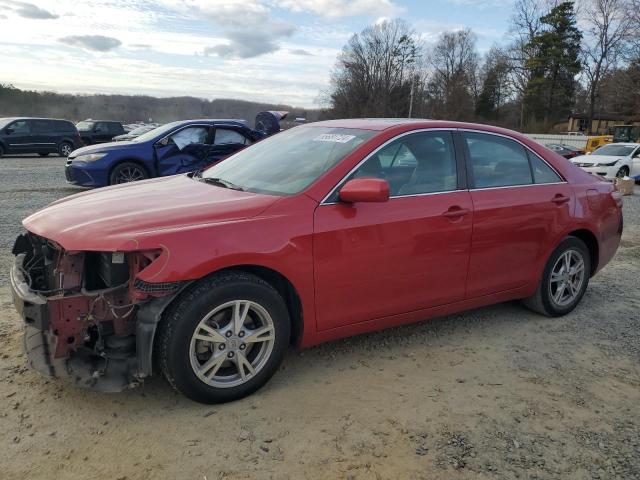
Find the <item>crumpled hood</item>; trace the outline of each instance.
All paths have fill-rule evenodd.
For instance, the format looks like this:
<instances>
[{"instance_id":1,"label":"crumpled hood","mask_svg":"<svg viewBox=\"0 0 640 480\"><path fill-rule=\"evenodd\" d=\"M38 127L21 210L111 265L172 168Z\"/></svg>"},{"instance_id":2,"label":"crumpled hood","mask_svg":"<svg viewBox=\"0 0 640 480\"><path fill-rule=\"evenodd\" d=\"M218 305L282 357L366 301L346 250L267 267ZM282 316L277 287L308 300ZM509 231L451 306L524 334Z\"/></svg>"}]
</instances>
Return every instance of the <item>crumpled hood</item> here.
<instances>
[{"instance_id":1,"label":"crumpled hood","mask_svg":"<svg viewBox=\"0 0 640 480\"><path fill-rule=\"evenodd\" d=\"M591 164L595 164L610 163L616 161L620 161L623 159L615 156L603 155L596 155L592 154L590 155L584 155L572 158L571 161L572 163Z\"/></svg>"},{"instance_id":2,"label":"crumpled hood","mask_svg":"<svg viewBox=\"0 0 640 480\"><path fill-rule=\"evenodd\" d=\"M280 198L275 196L257 194L228 189L197 181L185 175L180 175L98 189L70 196L57 201L25 219L22 224L28 231L54 241L67 250L88 250L103 251L132 250L170 230L175 231L195 226L245 219L258 215Z\"/></svg>"},{"instance_id":3,"label":"crumpled hood","mask_svg":"<svg viewBox=\"0 0 640 480\"><path fill-rule=\"evenodd\" d=\"M68 157L72 159L80 155L118 150L130 148L133 145L141 145L130 141L121 141L119 142L113 142L103 143L87 146L77 149Z\"/></svg>"}]
</instances>

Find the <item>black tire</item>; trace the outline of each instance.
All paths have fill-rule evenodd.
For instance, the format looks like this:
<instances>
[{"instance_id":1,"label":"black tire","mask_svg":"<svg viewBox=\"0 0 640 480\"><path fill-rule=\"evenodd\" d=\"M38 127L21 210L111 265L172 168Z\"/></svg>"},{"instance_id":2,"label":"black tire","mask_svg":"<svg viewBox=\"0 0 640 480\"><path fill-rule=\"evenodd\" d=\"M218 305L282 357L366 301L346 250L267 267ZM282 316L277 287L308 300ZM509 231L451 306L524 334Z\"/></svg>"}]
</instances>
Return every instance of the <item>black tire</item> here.
<instances>
[{"instance_id":1,"label":"black tire","mask_svg":"<svg viewBox=\"0 0 640 480\"><path fill-rule=\"evenodd\" d=\"M287 308L283 299L271 285L256 276L242 272L228 272L206 278L198 282L182 293L165 314L159 328L156 344L156 357L164 376L176 390L194 401L209 404L229 402L249 395L263 386L275 373L282 361L289 343L291 327ZM238 385L219 387L207 384L197 376L194 370L191 350L192 338L201 322L211 312L220 307L237 300L253 302L266 310L273 322L274 339L271 343L272 347L259 370ZM218 349L224 351L221 345L211 344L211 358Z\"/></svg>"},{"instance_id":2,"label":"black tire","mask_svg":"<svg viewBox=\"0 0 640 480\"><path fill-rule=\"evenodd\" d=\"M0 144L0 157L2 157L5 153L4 147Z\"/></svg>"},{"instance_id":3,"label":"black tire","mask_svg":"<svg viewBox=\"0 0 640 480\"><path fill-rule=\"evenodd\" d=\"M38 153L39 156L44 157L48 156L50 154L48 153Z\"/></svg>"},{"instance_id":4,"label":"black tire","mask_svg":"<svg viewBox=\"0 0 640 480\"><path fill-rule=\"evenodd\" d=\"M620 168L616 174L616 177L619 178L624 178L624 177L629 175L630 171L629 172L629 167L625 166L624 166Z\"/></svg>"},{"instance_id":5,"label":"black tire","mask_svg":"<svg viewBox=\"0 0 640 480\"><path fill-rule=\"evenodd\" d=\"M589 251L584 242L578 238L569 236L564 239L551 255L545 266L541 280L536 291L533 296L523 300L524 305L531 310L544 315L552 317L558 317L569 313L575 308L582 298L588 285L591 271L591 259ZM583 277L579 288L576 288L577 293L573 299L566 304L558 304L553 297L553 289L551 275L554 268L561 257L566 253L571 251L579 256L583 262Z\"/></svg>"},{"instance_id":6,"label":"black tire","mask_svg":"<svg viewBox=\"0 0 640 480\"><path fill-rule=\"evenodd\" d=\"M109 185L113 185L143 180L149 178L149 175L145 167L135 162L125 162L115 166L111 172L109 179Z\"/></svg>"},{"instance_id":7,"label":"black tire","mask_svg":"<svg viewBox=\"0 0 640 480\"><path fill-rule=\"evenodd\" d=\"M66 142L59 143L61 144L58 147L58 154L63 157L68 157L74 149L72 144L69 142L64 141Z\"/></svg>"}]
</instances>

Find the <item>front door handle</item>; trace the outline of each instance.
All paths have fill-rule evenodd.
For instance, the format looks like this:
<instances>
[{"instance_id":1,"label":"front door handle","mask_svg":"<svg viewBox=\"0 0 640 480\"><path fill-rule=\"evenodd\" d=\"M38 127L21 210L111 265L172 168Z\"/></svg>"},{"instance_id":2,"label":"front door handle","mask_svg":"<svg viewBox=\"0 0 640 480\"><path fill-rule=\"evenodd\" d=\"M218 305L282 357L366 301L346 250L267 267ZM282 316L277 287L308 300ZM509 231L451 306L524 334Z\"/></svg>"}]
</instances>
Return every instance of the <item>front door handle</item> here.
<instances>
[{"instance_id":1,"label":"front door handle","mask_svg":"<svg viewBox=\"0 0 640 480\"><path fill-rule=\"evenodd\" d=\"M454 207L450 207L447 211L442 214L442 216L453 219L459 218L464 216L471 212L470 211L470 210L465 208L461 208L457 206L452 206Z\"/></svg>"},{"instance_id":2,"label":"front door handle","mask_svg":"<svg viewBox=\"0 0 640 480\"><path fill-rule=\"evenodd\" d=\"M551 201L556 204L559 205L566 203L570 201L570 197L562 195L563 194L557 194Z\"/></svg>"}]
</instances>

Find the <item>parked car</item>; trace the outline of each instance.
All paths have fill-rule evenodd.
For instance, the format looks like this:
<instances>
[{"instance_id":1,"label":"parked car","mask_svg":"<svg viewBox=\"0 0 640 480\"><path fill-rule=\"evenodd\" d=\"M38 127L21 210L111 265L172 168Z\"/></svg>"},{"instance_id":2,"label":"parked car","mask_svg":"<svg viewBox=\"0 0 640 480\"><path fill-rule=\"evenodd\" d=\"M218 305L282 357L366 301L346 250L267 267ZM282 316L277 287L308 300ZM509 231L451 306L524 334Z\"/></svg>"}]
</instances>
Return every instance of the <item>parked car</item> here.
<instances>
[{"instance_id":1,"label":"parked car","mask_svg":"<svg viewBox=\"0 0 640 480\"><path fill-rule=\"evenodd\" d=\"M583 156L576 157L571 160L574 164L584 169L585 171L599 175L607 179L611 180L617 177L621 178L627 176L640 177L640 144L634 143L611 143L600 147L591 154Z\"/></svg>"},{"instance_id":2,"label":"parked car","mask_svg":"<svg viewBox=\"0 0 640 480\"><path fill-rule=\"evenodd\" d=\"M140 126L126 133L116 136L112 139L114 142L123 141L127 141L132 140L143 134L148 132L160 126L156 124L152 124L150 125L144 125Z\"/></svg>"},{"instance_id":3,"label":"parked car","mask_svg":"<svg viewBox=\"0 0 640 480\"><path fill-rule=\"evenodd\" d=\"M66 376L83 387L112 391L131 387L158 370L176 389L194 400L209 403L232 401L256 391L276 372L290 343L299 347L519 298L532 310L553 317L570 313L582 299L590 279L609 262L619 245L622 229L621 197L611 183L586 173L543 146L518 133L490 126L440 121L372 119L318 122L299 126L262 140L206 170L82 193L59 200L23 221L28 232L18 237L12 252L17 256L10 277L17 308L25 320L26 349L31 366L46 375Z\"/></svg>"},{"instance_id":4,"label":"parked car","mask_svg":"<svg viewBox=\"0 0 640 480\"><path fill-rule=\"evenodd\" d=\"M546 146L552 150L559 154L565 158L570 159L577 156L585 154L584 150L578 148L570 145L562 144L547 144Z\"/></svg>"},{"instance_id":5,"label":"parked car","mask_svg":"<svg viewBox=\"0 0 640 480\"><path fill-rule=\"evenodd\" d=\"M51 153L57 153L61 156L67 156L82 144L77 130L71 122L58 119L13 117L11 118L0 118L0 157L4 154L19 154L30 153L45 156Z\"/></svg>"},{"instance_id":6,"label":"parked car","mask_svg":"<svg viewBox=\"0 0 640 480\"><path fill-rule=\"evenodd\" d=\"M91 145L101 143L111 142L114 137L125 133L123 126L120 122L115 121L95 120L87 120L79 122L76 126L85 145Z\"/></svg>"},{"instance_id":7,"label":"parked car","mask_svg":"<svg viewBox=\"0 0 640 480\"><path fill-rule=\"evenodd\" d=\"M66 167L66 178L69 183L86 187L99 187L188 172L200 169L212 164L249 145L264 136L261 132L252 130L244 121L203 119L173 122L157 128L128 141L103 144L78 149L70 154Z\"/></svg>"}]
</instances>

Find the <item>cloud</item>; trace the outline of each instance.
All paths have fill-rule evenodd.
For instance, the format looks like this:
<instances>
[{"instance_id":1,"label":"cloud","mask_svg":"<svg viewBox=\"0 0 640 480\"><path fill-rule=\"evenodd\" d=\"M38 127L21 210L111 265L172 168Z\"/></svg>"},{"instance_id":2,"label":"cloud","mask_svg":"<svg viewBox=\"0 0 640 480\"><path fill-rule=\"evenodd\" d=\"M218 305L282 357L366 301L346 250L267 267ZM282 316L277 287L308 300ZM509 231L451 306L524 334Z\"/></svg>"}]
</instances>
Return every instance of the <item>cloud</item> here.
<instances>
[{"instance_id":1,"label":"cloud","mask_svg":"<svg viewBox=\"0 0 640 480\"><path fill-rule=\"evenodd\" d=\"M313 54L306 50L302 49L292 49L291 48L290 53L294 55L305 56L313 56Z\"/></svg>"},{"instance_id":2,"label":"cloud","mask_svg":"<svg viewBox=\"0 0 640 480\"><path fill-rule=\"evenodd\" d=\"M0 1L0 4L5 6L16 14L24 18L33 19L57 19L59 16L37 6L31 3L16 1ZM4 14L1 18L7 18Z\"/></svg>"},{"instance_id":3,"label":"cloud","mask_svg":"<svg viewBox=\"0 0 640 480\"><path fill-rule=\"evenodd\" d=\"M83 36L69 36L58 39L61 42L71 46L75 46L89 50L101 52L106 52L114 49L120 46L122 42L116 38L99 35L87 35Z\"/></svg>"},{"instance_id":4,"label":"cloud","mask_svg":"<svg viewBox=\"0 0 640 480\"><path fill-rule=\"evenodd\" d=\"M336 18L366 15L367 16L393 16L400 13L405 9L395 4L392 0L355 0L348 2L341 0L280 0L277 6L297 12L311 12L329 18Z\"/></svg>"},{"instance_id":5,"label":"cloud","mask_svg":"<svg viewBox=\"0 0 640 480\"><path fill-rule=\"evenodd\" d=\"M221 0L213 5L188 4L219 29L216 33L224 38L225 42L214 46L206 47L203 52L207 55L216 55L224 57L250 58L273 52L279 49L279 41L292 35L295 31L295 27L291 24L272 17L270 9L256 0Z\"/></svg>"}]
</instances>

